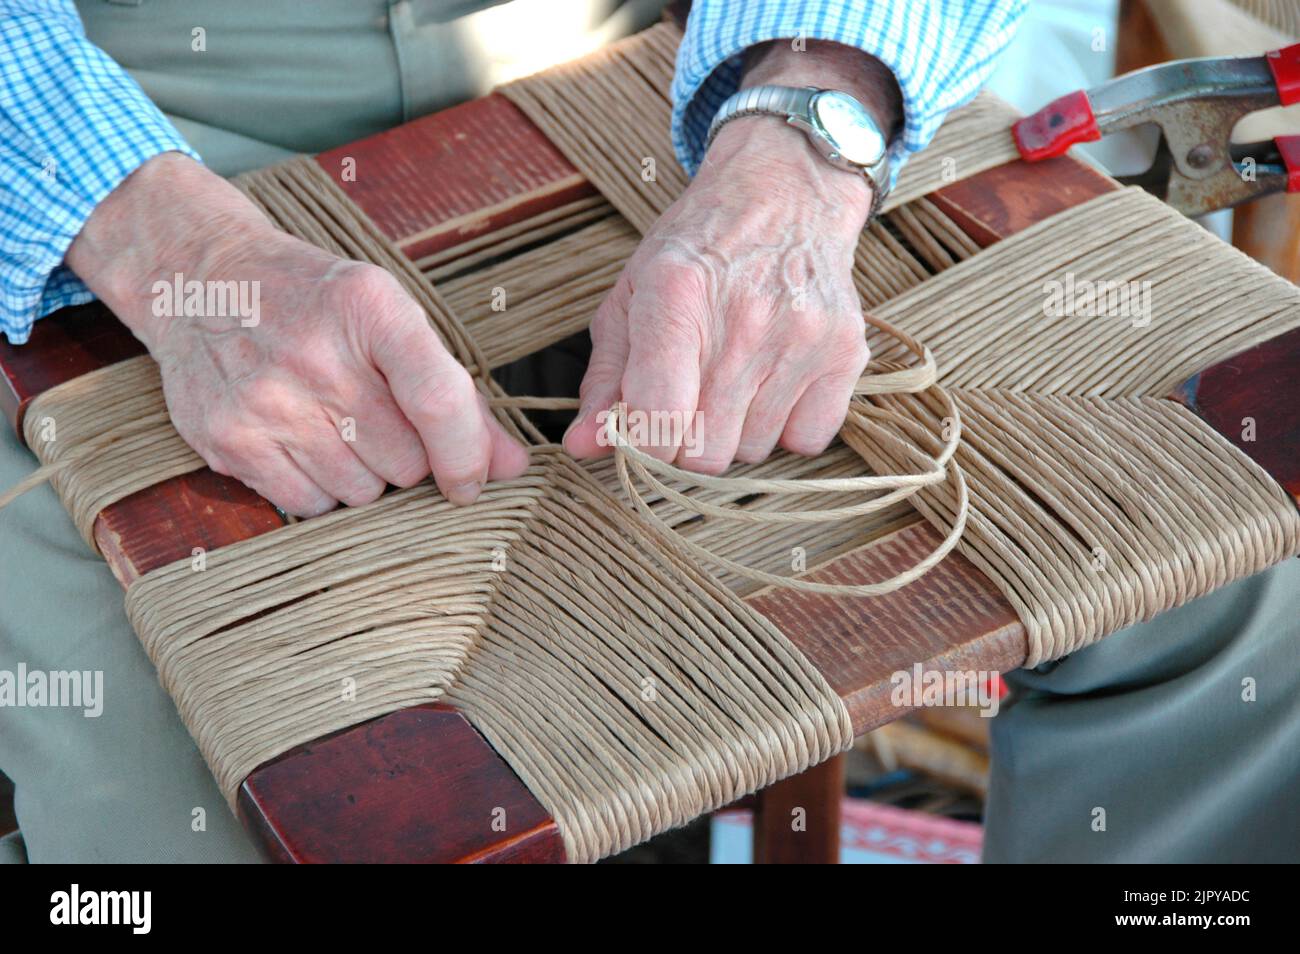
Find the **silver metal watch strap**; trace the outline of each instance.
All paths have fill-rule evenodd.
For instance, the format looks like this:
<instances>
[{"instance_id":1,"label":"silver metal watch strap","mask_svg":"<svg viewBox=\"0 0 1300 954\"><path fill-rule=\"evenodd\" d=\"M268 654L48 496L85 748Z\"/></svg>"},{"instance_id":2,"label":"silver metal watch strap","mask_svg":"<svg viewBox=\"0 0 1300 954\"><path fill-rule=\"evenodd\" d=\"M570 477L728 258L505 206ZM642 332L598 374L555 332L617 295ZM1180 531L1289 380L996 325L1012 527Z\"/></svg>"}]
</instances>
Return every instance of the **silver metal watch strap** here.
<instances>
[{"instance_id":1,"label":"silver metal watch strap","mask_svg":"<svg viewBox=\"0 0 1300 954\"><path fill-rule=\"evenodd\" d=\"M784 118L795 116L811 123L811 100L820 90L814 87L795 87L764 85L742 89L725 100L710 124L705 149L710 146L721 128L734 119L751 115L772 115ZM868 216L868 222L876 218L888 192L888 149L878 164L863 173L872 186L872 203Z\"/></svg>"},{"instance_id":2,"label":"silver metal watch strap","mask_svg":"<svg viewBox=\"0 0 1300 954\"><path fill-rule=\"evenodd\" d=\"M727 99L713 119L707 136L706 149L711 144L719 130L730 121L743 116L756 115L775 115L783 118L793 115L809 118L811 100L817 89L809 87L802 88L768 85L745 88Z\"/></svg>"}]
</instances>

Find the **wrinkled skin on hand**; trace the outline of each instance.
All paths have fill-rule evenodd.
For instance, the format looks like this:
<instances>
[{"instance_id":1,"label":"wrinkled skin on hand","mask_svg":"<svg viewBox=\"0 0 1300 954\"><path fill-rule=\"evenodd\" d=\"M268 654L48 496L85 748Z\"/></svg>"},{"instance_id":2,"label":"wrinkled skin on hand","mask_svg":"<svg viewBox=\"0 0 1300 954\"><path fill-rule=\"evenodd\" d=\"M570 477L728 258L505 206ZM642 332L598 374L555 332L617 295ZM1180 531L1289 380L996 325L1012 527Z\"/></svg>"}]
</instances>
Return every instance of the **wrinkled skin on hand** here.
<instances>
[{"instance_id":1,"label":"wrinkled skin on hand","mask_svg":"<svg viewBox=\"0 0 1300 954\"><path fill-rule=\"evenodd\" d=\"M182 156L152 159L129 181L98 209L68 255L69 263L144 342L160 366L169 413L179 433L216 472L234 476L289 513L314 516L341 503L357 505L376 500L387 484L410 487L432 472L440 488L454 503L472 503L487 480L519 475L527 466L527 453L492 417L467 372L445 349L420 308L383 269L338 258L274 229L238 191ZM253 282L259 291L257 323L230 317L155 314L155 281L169 282L178 271L185 280ZM171 228L157 220L158 209L189 213ZM105 254L110 241L118 253Z\"/></svg>"},{"instance_id":2,"label":"wrinkled skin on hand","mask_svg":"<svg viewBox=\"0 0 1300 954\"><path fill-rule=\"evenodd\" d=\"M870 205L870 187L862 177L836 169L814 154L801 133L763 116L734 121L720 131L701 170L680 199L651 228L592 322L593 357L581 390L582 410L566 437L566 448L582 457L608 452L596 415L618 402L625 402L629 419L664 411L695 423L696 431L683 441L659 440L643 449L689 470L718 475L734 460L758 463L779 446L806 456L822 452L842 424L853 389L868 360L861 309L850 275L855 248Z\"/></svg>"},{"instance_id":3,"label":"wrinkled skin on hand","mask_svg":"<svg viewBox=\"0 0 1300 954\"><path fill-rule=\"evenodd\" d=\"M254 328L224 327L202 321L171 323L158 339L153 352L161 367L168 407L178 431L217 472L232 475L294 513L319 513L339 502L354 506L378 499L386 484L409 488L433 471L442 491L456 503L472 502L487 479L518 475L527 465L526 454L495 421L464 368L442 346L423 313L389 274L373 266L341 261L291 238L255 250L256 262L236 262L221 271L242 275L264 274L263 320Z\"/></svg>"},{"instance_id":4,"label":"wrinkled skin on hand","mask_svg":"<svg viewBox=\"0 0 1300 954\"><path fill-rule=\"evenodd\" d=\"M280 232L234 187L185 156L169 152L148 160L97 206L69 250L65 261L146 345L160 365L168 409L179 432L216 471L236 477L288 512L305 516L374 500L388 483L407 487L430 473L452 503L472 503L487 480L518 476L527 466L527 452L494 421L466 371L449 355L419 308L390 276L373 266L345 261ZM645 238L593 320L593 359L582 386L583 409L565 439L568 450L582 457L603 453L597 417L620 400L634 413L669 412L693 430L660 432L649 452L700 472L719 473L734 459L760 461L778 444L801 454L818 453L841 425L853 386L867 361L862 319L850 276L854 247L870 206L871 188L863 177L836 169L812 151L803 134L770 117L746 117L722 129L695 180ZM851 91L889 129L900 115L898 88L887 68L857 49L809 40L805 45L779 41L752 50L744 81L824 86ZM260 293L257 322L156 310L158 282L171 282L178 272L186 282L253 282Z\"/></svg>"}]
</instances>

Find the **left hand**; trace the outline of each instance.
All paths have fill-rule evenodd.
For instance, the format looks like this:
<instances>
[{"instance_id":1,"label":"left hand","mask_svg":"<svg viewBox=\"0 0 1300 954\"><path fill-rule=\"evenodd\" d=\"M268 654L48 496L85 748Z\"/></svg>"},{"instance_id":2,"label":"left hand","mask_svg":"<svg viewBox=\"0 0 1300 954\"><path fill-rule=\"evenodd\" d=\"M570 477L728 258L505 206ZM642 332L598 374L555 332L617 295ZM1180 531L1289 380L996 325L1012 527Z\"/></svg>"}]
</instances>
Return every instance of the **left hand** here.
<instances>
[{"instance_id":1,"label":"left hand","mask_svg":"<svg viewBox=\"0 0 1300 954\"><path fill-rule=\"evenodd\" d=\"M778 445L799 454L818 454L832 441L843 421L853 389L868 360L862 313L851 275L854 252L872 200L866 179L833 167L813 152L801 133L769 117L747 117L728 124L719 133L697 177L649 231L592 320L593 355L581 388L582 408L564 443L579 458L606 452L596 415L622 400L634 427L638 413L670 412L667 422L694 422L694 430L661 429L642 450L689 470L718 475L734 460L762 462Z\"/></svg>"},{"instance_id":2,"label":"left hand","mask_svg":"<svg viewBox=\"0 0 1300 954\"><path fill-rule=\"evenodd\" d=\"M581 387L582 407L563 443L578 458L609 452L603 433L604 412L619 401L626 405L630 439L649 454L695 472L718 475L734 461L761 462L779 445L797 454L814 455L825 449L842 425L852 393L869 357L859 297L850 277L855 250L871 206L873 188L865 176L835 168L813 150L802 132L769 115L735 119L719 131L694 181L649 231L592 320L593 355ZM884 129L898 116L897 88L888 70L858 49L810 42L805 53L779 41L760 51L745 82L843 88L878 106ZM637 431L638 422L674 424Z\"/></svg>"}]
</instances>

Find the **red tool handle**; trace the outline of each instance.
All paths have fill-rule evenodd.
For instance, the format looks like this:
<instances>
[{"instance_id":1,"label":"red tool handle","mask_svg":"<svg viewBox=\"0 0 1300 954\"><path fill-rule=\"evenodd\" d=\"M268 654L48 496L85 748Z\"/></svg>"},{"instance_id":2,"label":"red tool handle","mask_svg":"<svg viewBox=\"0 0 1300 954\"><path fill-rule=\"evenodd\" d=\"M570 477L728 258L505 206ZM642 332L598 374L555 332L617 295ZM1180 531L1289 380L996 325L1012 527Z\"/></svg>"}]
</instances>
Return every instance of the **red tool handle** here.
<instances>
[{"instance_id":1,"label":"red tool handle","mask_svg":"<svg viewBox=\"0 0 1300 954\"><path fill-rule=\"evenodd\" d=\"M1062 155L1075 143L1099 140L1101 136L1086 91L1075 91L1059 98L1038 111L1017 121L1012 127L1013 137L1022 158L1031 162ZM1265 59L1273 76L1281 105L1290 105L1300 101L1300 43L1267 53ZM1293 191L1297 189L1294 168L1300 168L1300 154L1293 153L1286 158ZM1282 141L1294 137L1279 137L1279 149Z\"/></svg>"},{"instance_id":2,"label":"red tool handle","mask_svg":"<svg viewBox=\"0 0 1300 954\"><path fill-rule=\"evenodd\" d=\"M1300 135L1285 135L1274 138L1274 143L1282 160L1287 172L1287 192L1300 192Z\"/></svg>"},{"instance_id":3,"label":"red tool handle","mask_svg":"<svg viewBox=\"0 0 1300 954\"><path fill-rule=\"evenodd\" d=\"M1101 136L1086 91L1075 91L1059 98L1038 111L1017 121L1011 129L1019 154L1027 161L1033 162L1062 155L1075 143L1099 140Z\"/></svg>"},{"instance_id":4,"label":"red tool handle","mask_svg":"<svg viewBox=\"0 0 1300 954\"><path fill-rule=\"evenodd\" d=\"M1300 44L1295 44L1266 54L1266 61L1273 75L1279 96L1281 105L1290 105L1300 100Z\"/></svg>"}]
</instances>

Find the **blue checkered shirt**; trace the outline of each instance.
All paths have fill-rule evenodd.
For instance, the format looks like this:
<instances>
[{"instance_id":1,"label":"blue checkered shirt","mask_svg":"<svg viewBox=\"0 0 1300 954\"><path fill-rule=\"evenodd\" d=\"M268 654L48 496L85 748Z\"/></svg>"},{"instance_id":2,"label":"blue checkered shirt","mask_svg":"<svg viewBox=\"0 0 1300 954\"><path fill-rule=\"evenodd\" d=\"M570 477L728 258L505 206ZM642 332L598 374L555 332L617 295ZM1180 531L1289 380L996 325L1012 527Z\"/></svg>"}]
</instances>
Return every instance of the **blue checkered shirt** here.
<instances>
[{"instance_id":1,"label":"blue checkered shirt","mask_svg":"<svg viewBox=\"0 0 1300 954\"><path fill-rule=\"evenodd\" d=\"M88 302L94 296L62 263L68 248L97 204L136 168L153 156L173 149L198 157L126 72L87 40L72 0L0 0L0 326L12 344L26 342L35 318L64 306Z\"/></svg>"},{"instance_id":2,"label":"blue checkered shirt","mask_svg":"<svg viewBox=\"0 0 1300 954\"><path fill-rule=\"evenodd\" d=\"M125 71L87 40L72 0L0 0L0 327L12 344L25 343L35 319L59 308L92 300L93 295L63 263L68 248L97 204L142 163L160 153L174 150L199 158ZM689 171L698 168L709 124L720 103L738 87L742 51L756 43L785 38L827 39L859 47L891 67L900 84L906 116L902 137L892 146L894 167L929 141L948 110L971 97L992 69L994 59L1010 39L1025 3L1019 0L695 0L679 56L674 88L673 139L679 158Z\"/></svg>"}]
</instances>

